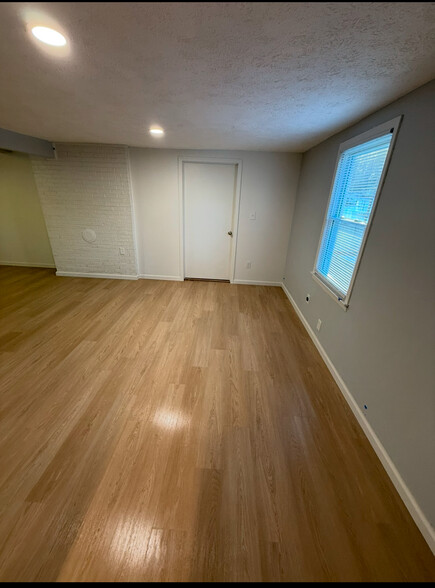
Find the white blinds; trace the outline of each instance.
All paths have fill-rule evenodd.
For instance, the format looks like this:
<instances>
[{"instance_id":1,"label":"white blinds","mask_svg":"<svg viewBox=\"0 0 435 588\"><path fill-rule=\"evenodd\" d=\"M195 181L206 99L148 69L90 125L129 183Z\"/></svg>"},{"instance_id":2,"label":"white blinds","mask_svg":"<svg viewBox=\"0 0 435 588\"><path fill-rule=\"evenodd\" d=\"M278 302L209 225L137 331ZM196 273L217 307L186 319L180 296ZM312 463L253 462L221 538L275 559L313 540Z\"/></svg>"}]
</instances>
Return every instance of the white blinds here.
<instances>
[{"instance_id":1,"label":"white blinds","mask_svg":"<svg viewBox=\"0 0 435 588\"><path fill-rule=\"evenodd\" d=\"M393 134L389 133L380 137L348 149L342 153L338 163L336 174L316 265L316 273L330 285L339 297L345 298L350 285L364 236L371 213Z\"/></svg>"}]
</instances>

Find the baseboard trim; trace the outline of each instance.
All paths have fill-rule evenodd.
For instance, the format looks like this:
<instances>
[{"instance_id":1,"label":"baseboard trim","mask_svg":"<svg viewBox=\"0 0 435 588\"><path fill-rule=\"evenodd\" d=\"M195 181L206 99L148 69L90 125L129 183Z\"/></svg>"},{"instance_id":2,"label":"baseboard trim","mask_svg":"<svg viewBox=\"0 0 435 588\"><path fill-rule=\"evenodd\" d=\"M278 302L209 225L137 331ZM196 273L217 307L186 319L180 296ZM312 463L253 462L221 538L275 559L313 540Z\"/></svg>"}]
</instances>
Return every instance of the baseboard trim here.
<instances>
[{"instance_id":1,"label":"baseboard trim","mask_svg":"<svg viewBox=\"0 0 435 588\"><path fill-rule=\"evenodd\" d=\"M143 274L139 274L138 277L140 279L162 280L171 281L185 281L183 280L185 279L180 276L161 275Z\"/></svg>"},{"instance_id":2,"label":"baseboard trim","mask_svg":"<svg viewBox=\"0 0 435 588\"><path fill-rule=\"evenodd\" d=\"M282 286L281 282L258 281L245 280L237 279L235 279L231 282L234 284L245 285L249 285L278 286Z\"/></svg>"},{"instance_id":3,"label":"baseboard trim","mask_svg":"<svg viewBox=\"0 0 435 588\"><path fill-rule=\"evenodd\" d=\"M138 276L136 275L106 274L104 273L90 273L72 272L56 271L56 276L63 277L95 278L112 279L138 280Z\"/></svg>"},{"instance_id":4,"label":"baseboard trim","mask_svg":"<svg viewBox=\"0 0 435 588\"><path fill-rule=\"evenodd\" d=\"M165 280L172 281L184 281L184 278L180 276L163 275L143 274L139 274L138 277L140 279ZM242 280L232 280L231 284L250 285L279 286L283 285L279 282L258 281Z\"/></svg>"},{"instance_id":5,"label":"baseboard trim","mask_svg":"<svg viewBox=\"0 0 435 588\"><path fill-rule=\"evenodd\" d=\"M284 284L281 284L283 290L293 307L321 356L363 430L399 494L417 526L434 554L435 554L435 531L419 506L413 495L407 486L386 450L369 423L332 362L309 324Z\"/></svg>"},{"instance_id":6,"label":"baseboard trim","mask_svg":"<svg viewBox=\"0 0 435 588\"><path fill-rule=\"evenodd\" d=\"M0 265L5 266L11 266L39 268L55 268L57 267L53 264L38 263L24 262L1 261L0 261Z\"/></svg>"}]
</instances>

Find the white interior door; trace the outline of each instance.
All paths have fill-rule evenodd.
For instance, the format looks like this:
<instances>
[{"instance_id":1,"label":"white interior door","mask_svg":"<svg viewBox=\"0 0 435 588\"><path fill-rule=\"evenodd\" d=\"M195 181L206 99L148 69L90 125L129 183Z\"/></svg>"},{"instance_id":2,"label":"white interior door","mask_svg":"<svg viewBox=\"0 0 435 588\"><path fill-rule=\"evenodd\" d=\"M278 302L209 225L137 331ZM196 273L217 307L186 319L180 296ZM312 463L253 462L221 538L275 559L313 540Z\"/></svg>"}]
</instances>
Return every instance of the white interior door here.
<instances>
[{"instance_id":1,"label":"white interior door","mask_svg":"<svg viewBox=\"0 0 435 588\"><path fill-rule=\"evenodd\" d=\"M184 162L184 205L185 277L211 279L230 279L230 272L236 177L236 164Z\"/></svg>"}]
</instances>

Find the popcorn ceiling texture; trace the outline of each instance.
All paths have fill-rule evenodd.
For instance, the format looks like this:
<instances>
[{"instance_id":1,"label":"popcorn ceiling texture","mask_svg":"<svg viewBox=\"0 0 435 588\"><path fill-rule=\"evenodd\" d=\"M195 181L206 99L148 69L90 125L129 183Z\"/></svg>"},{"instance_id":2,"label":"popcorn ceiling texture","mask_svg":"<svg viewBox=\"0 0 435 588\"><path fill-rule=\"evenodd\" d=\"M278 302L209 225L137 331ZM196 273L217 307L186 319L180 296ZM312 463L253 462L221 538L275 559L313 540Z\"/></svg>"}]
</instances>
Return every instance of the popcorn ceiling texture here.
<instances>
[{"instance_id":1,"label":"popcorn ceiling texture","mask_svg":"<svg viewBox=\"0 0 435 588\"><path fill-rule=\"evenodd\" d=\"M49 4L6 2L0 4L3 46L14 50L0 52L0 127L54 141L119 144L132 146L192 149L234 149L302 152L435 77L435 4L430 2L215 2L54 2ZM41 8L70 40L69 56L54 55L27 35L23 24L30 21L29 10ZM152 124L161 124L167 131L165 138L154 139L146 132Z\"/></svg>"},{"instance_id":2,"label":"popcorn ceiling texture","mask_svg":"<svg viewBox=\"0 0 435 588\"><path fill-rule=\"evenodd\" d=\"M132 219L131 192L128 162L128 150L123 146L66 144L57 144L57 160L32 157L32 165L57 270L63 272L118 274L122 276L137 276ZM96 232L96 240L90 244L81 237L84 229L90 229ZM124 247L125 255L120 256L119 247Z\"/></svg>"}]
</instances>

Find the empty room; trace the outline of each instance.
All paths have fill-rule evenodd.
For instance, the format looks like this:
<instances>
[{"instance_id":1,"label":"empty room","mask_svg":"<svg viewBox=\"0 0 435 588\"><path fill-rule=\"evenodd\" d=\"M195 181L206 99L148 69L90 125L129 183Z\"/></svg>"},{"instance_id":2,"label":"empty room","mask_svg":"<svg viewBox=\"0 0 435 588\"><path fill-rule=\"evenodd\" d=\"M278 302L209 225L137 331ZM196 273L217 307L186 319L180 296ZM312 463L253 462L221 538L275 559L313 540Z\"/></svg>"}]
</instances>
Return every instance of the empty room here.
<instances>
[{"instance_id":1,"label":"empty room","mask_svg":"<svg viewBox=\"0 0 435 588\"><path fill-rule=\"evenodd\" d=\"M435 3L413 2L2 2L0 12L0 582L435 582Z\"/></svg>"}]
</instances>

